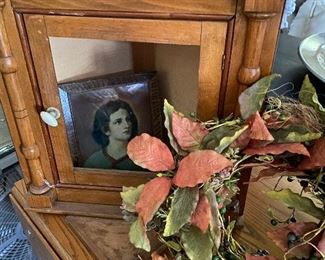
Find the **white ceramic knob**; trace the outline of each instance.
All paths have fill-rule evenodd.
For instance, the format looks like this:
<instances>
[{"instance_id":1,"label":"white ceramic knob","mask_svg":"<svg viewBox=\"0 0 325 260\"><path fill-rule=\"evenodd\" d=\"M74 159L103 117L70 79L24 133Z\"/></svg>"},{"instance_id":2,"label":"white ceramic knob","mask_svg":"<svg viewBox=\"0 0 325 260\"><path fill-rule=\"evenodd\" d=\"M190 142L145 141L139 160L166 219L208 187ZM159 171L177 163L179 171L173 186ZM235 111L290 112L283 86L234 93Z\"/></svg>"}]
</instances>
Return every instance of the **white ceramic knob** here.
<instances>
[{"instance_id":1,"label":"white ceramic knob","mask_svg":"<svg viewBox=\"0 0 325 260\"><path fill-rule=\"evenodd\" d=\"M57 108L51 107L49 107L46 111L42 111L40 114L42 120L48 125L52 127L57 127L58 125L58 121L56 120L60 118L60 112Z\"/></svg>"}]
</instances>

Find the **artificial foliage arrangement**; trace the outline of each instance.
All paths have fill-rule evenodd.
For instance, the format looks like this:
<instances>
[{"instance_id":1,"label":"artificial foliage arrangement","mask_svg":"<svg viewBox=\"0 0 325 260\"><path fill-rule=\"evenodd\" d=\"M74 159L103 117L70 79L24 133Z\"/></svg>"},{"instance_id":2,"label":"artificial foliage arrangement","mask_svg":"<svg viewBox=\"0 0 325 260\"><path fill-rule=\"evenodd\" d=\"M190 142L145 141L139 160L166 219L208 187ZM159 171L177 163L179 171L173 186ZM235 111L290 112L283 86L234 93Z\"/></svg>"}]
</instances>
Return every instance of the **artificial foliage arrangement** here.
<instances>
[{"instance_id":1,"label":"artificial foliage arrangement","mask_svg":"<svg viewBox=\"0 0 325 260\"><path fill-rule=\"evenodd\" d=\"M121 193L124 218L132 223L129 232L130 242L136 247L151 252L151 247L148 234L152 232L166 249L163 253L154 251L151 255L153 259L189 259L194 260L227 259L276 259L263 250L249 252L233 238L232 232L235 226L235 220L231 221L226 214L234 196L240 192L237 185L243 170L258 167L258 175L251 182L270 177L284 177L299 182L302 189L300 193L293 192L290 188L270 191L266 194L271 198L281 201L293 211L286 220L278 220L270 210L269 214L272 225L277 225L277 229L268 232L267 236L275 242L284 252L284 258L294 257L302 259L325 259L325 212L324 208L325 194L325 181L323 169L325 165L325 138L323 134L325 119L325 110L319 101L314 87L306 76L299 94L299 101L280 96L270 96L268 93L272 80L279 76L275 74L263 78L242 93L239 98L241 117L237 118L230 116L221 120L215 119L205 122L195 118L189 118L178 112L166 101L164 105L165 122L172 151L160 140L147 134L143 134L132 139L128 145L128 156L138 165L156 173L156 177L137 187L124 187ZM295 211L302 211L314 217L318 221L312 222L296 221Z\"/></svg>"}]
</instances>

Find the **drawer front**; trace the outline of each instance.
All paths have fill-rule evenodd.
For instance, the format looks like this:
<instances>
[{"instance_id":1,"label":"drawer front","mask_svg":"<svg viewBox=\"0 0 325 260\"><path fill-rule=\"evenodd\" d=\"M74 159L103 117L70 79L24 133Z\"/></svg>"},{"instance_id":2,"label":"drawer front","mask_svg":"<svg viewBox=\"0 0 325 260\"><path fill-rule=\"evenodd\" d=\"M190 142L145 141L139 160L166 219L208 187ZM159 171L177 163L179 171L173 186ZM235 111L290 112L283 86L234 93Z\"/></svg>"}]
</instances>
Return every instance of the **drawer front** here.
<instances>
[{"instance_id":1,"label":"drawer front","mask_svg":"<svg viewBox=\"0 0 325 260\"><path fill-rule=\"evenodd\" d=\"M13 196L10 196L11 201L15 211L22 225L28 240L31 244L33 249L33 252L40 258L38 259L51 260L55 260L60 259L43 236L38 230L37 228L32 222L28 216L24 211L22 207L21 207Z\"/></svg>"}]
</instances>

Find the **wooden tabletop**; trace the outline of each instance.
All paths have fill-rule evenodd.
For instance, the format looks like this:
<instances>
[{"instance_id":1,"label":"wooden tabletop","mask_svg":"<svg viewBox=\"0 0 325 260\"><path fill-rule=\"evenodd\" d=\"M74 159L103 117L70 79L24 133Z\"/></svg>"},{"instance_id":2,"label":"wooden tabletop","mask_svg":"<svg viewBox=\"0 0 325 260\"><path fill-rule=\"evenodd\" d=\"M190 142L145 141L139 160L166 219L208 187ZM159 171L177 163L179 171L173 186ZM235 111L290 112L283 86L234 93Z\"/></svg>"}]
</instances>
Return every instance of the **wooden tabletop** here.
<instances>
[{"instance_id":1,"label":"wooden tabletop","mask_svg":"<svg viewBox=\"0 0 325 260\"><path fill-rule=\"evenodd\" d=\"M270 179L264 179L259 182L250 184L249 186L243 219L242 219L244 226L240 229L236 229L236 237L245 247L251 249L253 253L258 249L266 249L272 255L283 260L284 252L279 248L267 237L266 232L281 227L281 223L274 227L271 224L271 219L267 214L267 209L271 208L274 214L278 219L283 220L287 219L290 215L292 211L279 201L273 200L266 196L265 192L268 191L273 190L279 178L274 178ZM280 190L282 188L290 188L291 190L299 193L301 191L301 187L299 183L295 181L293 182L288 182L286 177L283 177L277 186L276 190ZM295 215L297 222L302 221L312 221L319 222L312 217L302 212L296 212Z\"/></svg>"}]
</instances>

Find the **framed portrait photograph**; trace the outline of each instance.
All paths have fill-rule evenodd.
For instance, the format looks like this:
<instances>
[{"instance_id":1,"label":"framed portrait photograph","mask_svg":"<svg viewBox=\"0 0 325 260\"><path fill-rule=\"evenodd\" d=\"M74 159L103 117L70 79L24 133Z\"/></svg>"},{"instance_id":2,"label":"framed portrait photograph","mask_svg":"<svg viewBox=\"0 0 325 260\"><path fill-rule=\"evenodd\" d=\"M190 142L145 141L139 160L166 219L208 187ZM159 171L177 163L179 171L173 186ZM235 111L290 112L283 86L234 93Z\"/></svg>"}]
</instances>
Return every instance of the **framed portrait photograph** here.
<instances>
[{"instance_id":1,"label":"framed portrait photograph","mask_svg":"<svg viewBox=\"0 0 325 260\"><path fill-rule=\"evenodd\" d=\"M161 138L162 134L162 105L159 95L156 73L154 72L137 74L130 72L122 72L95 78L78 81L59 84L59 91L72 159L75 167L80 167L102 169L134 170L138 171L143 169L133 163L127 156L126 148L129 141L135 136L145 132L155 136Z\"/></svg>"}]
</instances>

